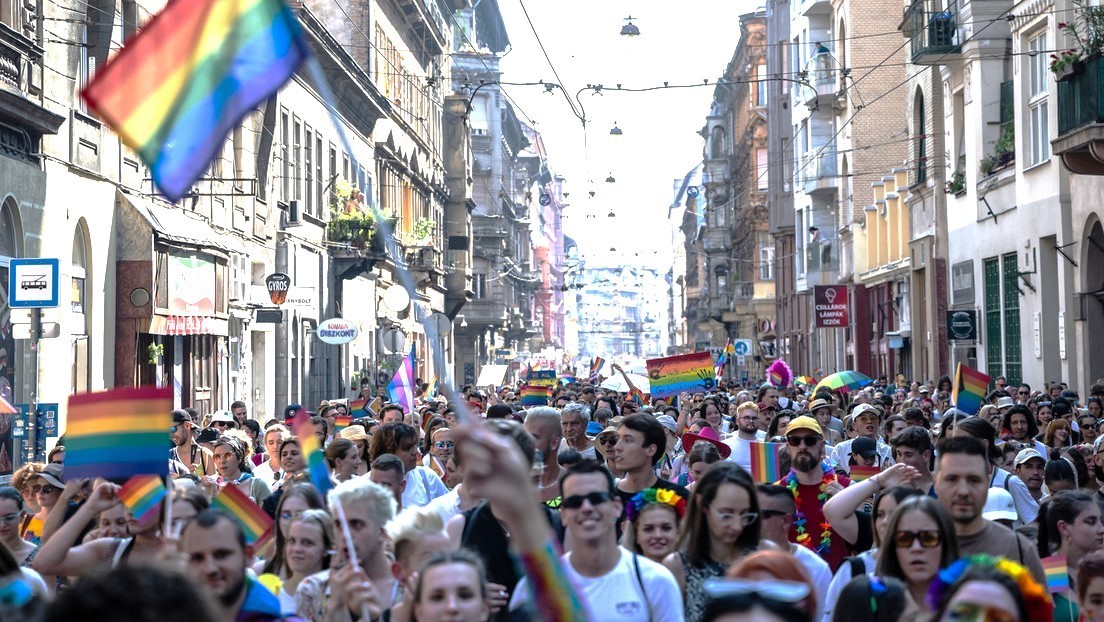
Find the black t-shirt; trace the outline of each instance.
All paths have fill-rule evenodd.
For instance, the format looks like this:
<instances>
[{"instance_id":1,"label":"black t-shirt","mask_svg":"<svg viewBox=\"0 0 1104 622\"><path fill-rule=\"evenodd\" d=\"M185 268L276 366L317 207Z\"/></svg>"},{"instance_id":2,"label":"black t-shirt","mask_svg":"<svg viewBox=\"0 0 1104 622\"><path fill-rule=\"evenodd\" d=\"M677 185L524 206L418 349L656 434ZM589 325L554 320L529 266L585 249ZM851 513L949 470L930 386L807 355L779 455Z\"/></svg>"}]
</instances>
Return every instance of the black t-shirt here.
<instances>
[{"instance_id":1,"label":"black t-shirt","mask_svg":"<svg viewBox=\"0 0 1104 622\"><path fill-rule=\"evenodd\" d=\"M684 487L669 481L657 477L656 483L650 486L659 489L673 490L689 503L690 495L689 491ZM638 492L627 492L623 491L618 487L616 490L618 497L621 499L623 507L627 507L631 500ZM624 519L624 510L621 518Z\"/></svg>"}]
</instances>

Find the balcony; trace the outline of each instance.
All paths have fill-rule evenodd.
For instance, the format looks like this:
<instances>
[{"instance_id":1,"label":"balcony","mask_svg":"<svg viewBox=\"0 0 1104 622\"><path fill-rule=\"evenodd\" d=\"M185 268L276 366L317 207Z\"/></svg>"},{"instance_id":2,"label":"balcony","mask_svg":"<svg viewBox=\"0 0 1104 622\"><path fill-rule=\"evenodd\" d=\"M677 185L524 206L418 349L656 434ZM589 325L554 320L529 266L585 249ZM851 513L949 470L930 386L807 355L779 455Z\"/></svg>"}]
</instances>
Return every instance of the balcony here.
<instances>
[{"instance_id":1,"label":"balcony","mask_svg":"<svg viewBox=\"0 0 1104 622\"><path fill-rule=\"evenodd\" d=\"M1064 166L1073 173L1092 175L1104 175L1104 95L1101 90L1104 83L1104 59L1098 56L1088 58L1075 67L1074 72L1058 82L1058 136L1052 143L1054 154L1061 156Z\"/></svg>"},{"instance_id":2,"label":"balcony","mask_svg":"<svg viewBox=\"0 0 1104 622\"><path fill-rule=\"evenodd\" d=\"M706 229L705 235L703 241L703 247L706 252L723 252L728 251L731 247L731 235L729 229L717 227L711 227Z\"/></svg>"},{"instance_id":3,"label":"balcony","mask_svg":"<svg viewBox=\"0 0 1104 622\"><path fill-rule=\"evenodd\" d=\"M806 247L806 262L807 280L813 285L813 274L826 272L836 274L839 269L839 255L836 240L809 241ZM822 284L818 282L814 284Z\"/></svg>"},{"instance_id":4,"label":"balcony","mask_svg":"<svg viewBox=\"0 0 1104 622\"><path fill-rule=\"evenodd\" d=\"M808 83L802 90L804 97L804 103L811 109L818 109L821 103L833 103L837 93L837 62L828 48L823 45L818 45L817 52L810 61L808 68Z\"/></svg>"},{"instance_id":5,"label":"balcony","mask_svg":"<svg viewBox=\"0 0 1104 622\"><path fill-rule=\"evenodd\" d=\"M834 147L821 148L817 147L812 149L802 160L802 168L799 174L804 194L818 194L834 192L838 186L838 179L836 161L836 152Z\"/></svg>"},{"instance_id":6,"label":"balcony","mask_svg":"<svg viewBox=\"0 0 1104 622\"><path fill-rule=\"evenodd\" d=\"M802 0L799 8L800 14L807 17L819 15L829 16L832 11L832 2L829 0Z\"/></svg>"},{"instance_id":7,"label":"balcony","mask_svg":"<svg viewBox=\"0 0 1104 622\"><path fill-rule=\"evenodd\" d=\"M911 62L918 65L938 65L951 60L959 54L961 39L957 25L956 14L951 9L941 10L932 10L931 0L917 0L906 9L900 29L906 37L910 39Z\"/></svg>"}]
</instances>

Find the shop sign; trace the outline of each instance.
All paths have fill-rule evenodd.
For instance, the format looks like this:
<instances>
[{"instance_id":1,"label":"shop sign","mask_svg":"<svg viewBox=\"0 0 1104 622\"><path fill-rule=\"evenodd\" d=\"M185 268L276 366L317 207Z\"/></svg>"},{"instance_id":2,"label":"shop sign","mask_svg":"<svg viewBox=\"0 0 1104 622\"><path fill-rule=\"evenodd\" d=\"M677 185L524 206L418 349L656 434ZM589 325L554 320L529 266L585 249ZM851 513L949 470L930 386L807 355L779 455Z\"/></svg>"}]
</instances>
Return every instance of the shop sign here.
<instances>
[{"instance_id":1,"label":"shop sign","mask_svg":"<svg viewBox=\"0 0 1104 622\"><path fill-rule=\"evenodd\" d=\"M355 324L347 320L340 318L330 318L319 324L316 333L318 337L322 342L333 345L339 345L346 344L356 339L359 334L359 330Z\"/></svg>"},{"instance_id":2,"label":"shop sign","mask_svg":"<svg viewBox=\"0 0 1104 622\"><path fill-rule=\"evenodd\" d=\"M949 335L952 340L971 341L977 339L977 318L975 310L952 310L947 312L947 323Z\"/></svg>"},{"instance_id":3,"label":"shop sign","mask_svg":"<svg viewBox=\"0 0 1104 622\"><path fill-rule=\"evenodd\" d=\"M168 309L171 314L183 316L209 316L215 314L215 290L216 282L214 262L202 256L170 254L168 258L169 269L168 278Z\"/></svg>"},{"instance_id":4,"label":"shop sign","mask_svg":"<svg viewBox=\"0 0 1104 622\"><path fill-rule=\"evenodd\" d=\"M287 298L291 283L291 279L287 274L281 273L274 273L265 278L266 287L270 299L273 304L279 306L285 303Z\"/></svg>"},{"instance_id":5,"label":"shop sign","mask_svg":"<svg viewBox=\"0 0 1104 622\"><path fill-rule=\"evenodd\" d=\"M834 285L830 286L814 286L814 296L816 328L832 327L846 327L849 323L848 290L847 285Z\"/></svg>"}]
</instances>

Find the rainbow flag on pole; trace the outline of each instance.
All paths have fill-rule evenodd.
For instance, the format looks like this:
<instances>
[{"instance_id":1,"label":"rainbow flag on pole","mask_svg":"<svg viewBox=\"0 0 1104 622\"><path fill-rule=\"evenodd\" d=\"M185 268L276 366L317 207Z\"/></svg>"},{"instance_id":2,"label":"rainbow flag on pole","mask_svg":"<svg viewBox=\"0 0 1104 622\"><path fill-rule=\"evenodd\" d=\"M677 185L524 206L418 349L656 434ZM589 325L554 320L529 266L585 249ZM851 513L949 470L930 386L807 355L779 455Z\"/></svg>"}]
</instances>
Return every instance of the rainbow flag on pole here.
<instances>
[{"instance_id":1,"label":"rainbow flag on pole","mask_svg":"<svg viewBox=\"0 0 1104 622\"><path fill-rule=\"evenodd\" d=\"M211 502L211 506L226 512L238 520L243 529L247 543L254 545L254 550L260 550L272 535L273 520L247 496L234 485L227 485L222 487L219 493Z\"/></svg>"},{"instance_id":2,"label":"rainbow flag on pole","mask_svg":"<svg viewBox=\"0 0 1104 622\"><path fill-rule=\"evenodd\" d=\"M1066 592L1070 591L1069 576L1067 562L1065 556L1059 555L1054 555L1041 560L1045 575L1047 584L1048 592L1053 594Z\"/></svg>"},{"instance_id":3,"label":"rainbow flag on pole","mask_svg":"<svg viewBox=\"0 0 1104 622\"><path fill-rule=\"evenodd\" d=\"M965 412L970 415L976 415L985 401L991 378L979 371L958 363L956 370L951 399L956 408Z\"/></svg>"},{"instance_id":4,"label":"rainbow flag on pole","mask_svg":"<svg viewBox=\"0 0 1104 622\"><path fill-rule=\"evenodd\" d=\"M137 475L131 478L118 490L117 495L139 524L146 524L150 520L156 518L166 495L166 489L162 478L156 475L148 474L146 475Z\"/></svg>"},{"instance_id":5,"label":"rainbow flag on pole","mask_svg":"<svg viewBox=\"0 0 1104 622\"><path fill-rule=\"evenodd\" d=\"M66 455L65 475L67 479L97 477L122 482L136 475L167 476L170 418L173 406L171 388L140 387L115 389L102 392L78 394L70 397L65 435Z\"/></svg>"},{"instance_id":6,"label":"rainbow flag on pole","mask_svg":"<svg viewBox=\"0 0 1104 622\"><path fill-rule=\"evenodd\" d=\"M141 29L81 92L86 103L116 131L124 143L136 150L149 168L154 182L165 196L174 202L186 195L222 147L228 133L251 110L274 94L295 72L311 51L296 17L283 0L173 0Z\"/></svg>"},{"instance_id":7,"label":"rainbow flag on pole","mask_svg":"<svg viewBox=\"0 0 1104 622\"><path fill-rule=\"evenodd\" d=\"M671 397L686 392L712 391L716 387L715 372L712 356L707 351L646 360L650 382L652 399Z\"/></svg>"},{"instance_id":8,"label":"rainbow flag on pole","mask_svg":"<svg viewBox=\"0 0 1104 622\"><path fill-rule=\"evenodd\" d=\"M311 479L321 496L325 499L328 492L333 486L326 459L317 437L311 432L299 435L302 455L308 467Z\"/></svg>"},{"instance_id":9,"label":"rainbow flag on pole","mask_svg":"<svg viewBox=\"0 0 1104 622\"><path fill-rule=\"evenodd\" d=\"M547 405L551 397L551 391L549 387L529 385L521 386L520 393L520 403L524 406L534 406Z\"/></svg>"},{"instance_id":10,"label":"rainbow flag on pole","mask_svg":"<svg viewBox=\"0 0 1104 622\"><path fill-rule=\"evenodd\" d=\"M601 370L605 363L605 359L601 357L593 357L588 378L591 383L597 382Z\"/></svg>"},{"instance_id":11,"label":"rainbow flag on pole","mask_svg":"<svg viewBox=\"0 0 1104 622\"><path fill-rule=\"evenodd\" d=\"M415 394L414 379L414 349L413 344L408 354L403 360L387 388L390 401L403 407L405 413L414 411L414 398Z\"/></svg>"},{"instance_id":12,"label":"rainbow flag on pole","mask_svg":"<svg viewBox=\"0 0 1104 622\"><path fill-rule=\"evenodd\" d=\"M751 463L751 473L754 480L759 483L773 483L781 480L784 474L781 468L781 453L783 449L783 443L778 443L750 441Z\"/></svg>"}]
</instances>

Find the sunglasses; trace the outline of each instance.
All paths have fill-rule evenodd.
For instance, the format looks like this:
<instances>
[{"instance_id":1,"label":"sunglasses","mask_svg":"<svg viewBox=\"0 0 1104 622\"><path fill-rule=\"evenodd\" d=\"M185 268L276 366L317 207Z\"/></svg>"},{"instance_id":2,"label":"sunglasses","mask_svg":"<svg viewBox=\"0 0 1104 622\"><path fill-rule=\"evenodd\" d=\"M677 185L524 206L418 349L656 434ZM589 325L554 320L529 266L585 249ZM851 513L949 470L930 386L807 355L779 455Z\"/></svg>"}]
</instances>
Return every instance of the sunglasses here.
<instances>
[{"instance_id":1,"label":"sunglasses","mask_svg":"<svg viewBox=\"0 0 1104 622\"><path fill-rule=\"evenodd\" d=\"M617 436L610 435L606 435L608 436L598 439L599 444L611 447L616 445L618 440Z\"/></svg>"},{"instance_id":2,"label":"sunglasses","mask_svg":"<svg viewBox=\"0 0 1104 622\"><path fill-rule=\"evenodd\" d=\"M726 512L715 511L715 514L720 521L725 522L730 522L734 520L738 522L745 527L749 526L755 523L759 516L758 513L749 511L738 514Z\"/></svg>"},{"instance_id":3,"label":"sunglasses","mask_svg":"<svg viewBox=\"0 0 1104 622\"><path fill-rule=\"evenodd\" d=\"M787 436L786 439L788 444L793 447L799 447L803 442L806 447L814 447L820 442L821 438L816 435L809 435L800 437L792 436Z\"/></svg>"},{"instance_id":4,"label":"sunglasses","mask_svg":"<svg viewBox=\"0 0 1104 622\"><path fill-rule=\"evenodd\" d=\"M960 602L949 609L950 619L959 620L966 622L975 622L980 620L984 620L990 622L1014 622L1019 618L1015 615L1011 614L1004 610L991 607L983 604L970 602Z\"/></svg>"},{"instance_id":5,"label":"sunglasses","mask_svg":"<svg viewBox=\"0 0 1104 622\"><path fill-rule=\"evenodd\" d=\"M707 595L712 599L732 597L748 597L791 605L799 603L808 597L810 593L810 587L803 583L791 581L752 581L744 579L709 579L704 586Z\"/></svg>"},{"instance_id":6,"label":"sunglasses","mask_svg":"<svg viewBox=\"0 0 1104 622\"><path fill-rule=\"evenodd\" d=\"M434 443L435 448L440 449L453 449L455 445L455 441L438 441Z\"/></svg>"},{"instance_id":7,"label":"sunglasses","mask_svg":"<svg viewBox=\"0 0 1104 622\"><path fill-rule=\"evenodd\" d=\"M790 515L792 513L778 510L762 509L761 508L760 513L765 521L766 520Z\"/></svg>"},{"instance_id":8,"label":"sunglasses","mask_svg":"<svg viewBox=\"0 0 1104 622\"><path fill-rule=\"evenodd\" d=\"M32 493L36 494L40 493L45 494L50 494L58 490L56 487L48 484L44 485L35 485L31 487Z\"/></svg>"},{"instance_id":9,"label":"sunglasses","mask_svg":"<svg viewBox=\"0 0 1104 622\"><path fill-rule=\"evenodd\" d=\"M170 427L170 433L174 433L178 431L179 427L179 426L174 425Z\"/></svg>"},{"instance_id":10,"label":"sunglasses","mask_svg":"<svg viewBox=\"0 0 1104 622\"><path fill-rule=\"evenodd\" d=\"M593 506L597 506L612 500L611 492L606 491L597 491L582 495L573 495L562 499L562 507L568 509L576 509L581 508L584 502L588 502Z\"/></svg>"},{"instance_id":11,"label":"sunglasses","mask_svg":"<svg viewBox=\"0 0 1104 622\"><path fill-rule=\"evenodd\" d=\"M910 548L917 539L923 548L934 548L938 546L942 543L942 537L940 532L934 530L908 531L899 530L894 533L894 539L895 545L899 548Z\"/></svg>"},{"instance_id":12,"label":"sunglasses","mask_svg":"<svg viewBox=\"0 0 1104 622\"><path fill-rule=\"evenodd\" d=\"M219 421L218 422L214 422L210 425L220 427L228 427L231 425L227 422Z\"/></svg>"}]
</instances>

